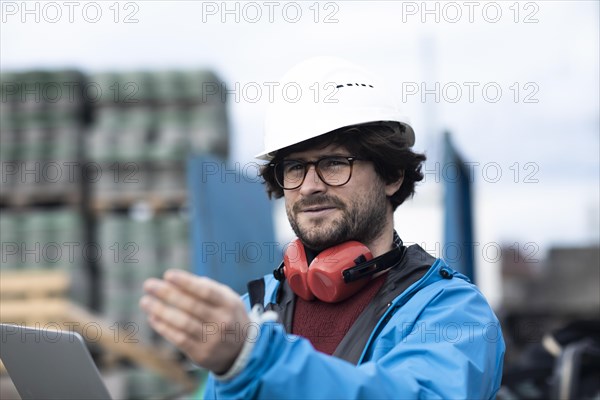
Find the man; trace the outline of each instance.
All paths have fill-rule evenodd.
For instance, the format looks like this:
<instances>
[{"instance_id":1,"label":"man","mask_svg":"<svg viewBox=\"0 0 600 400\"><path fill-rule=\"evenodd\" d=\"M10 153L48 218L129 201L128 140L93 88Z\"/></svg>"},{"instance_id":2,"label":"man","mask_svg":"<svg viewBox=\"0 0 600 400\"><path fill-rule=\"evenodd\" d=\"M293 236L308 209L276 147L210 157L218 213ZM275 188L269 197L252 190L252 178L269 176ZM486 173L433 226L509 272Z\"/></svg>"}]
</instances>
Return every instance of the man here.
<instances>
[{"instance_id":1,"label":"man","mask_svg":"<svg viewBox=\"0 0 600 400\"><path fill-rule=\"evenodd\" d=\"M150 280L144 285L148 294L140 301L154 328L188 355L195 363L212 371L207 387L206 398L425 398L474 399L494 398L500 384L504 345L497 319L479 291L463 276L416 245L405 247L394 229L393 211L414 193L415 183L422 180L421 165L425 157L412 151L414 131L397 112L380 84L363 69L339 59L318 58L307 61L290 70L281 83L298 85L304 98L274 102L268 110L265 128L265 151L257 157L270 161L261 170L270 197L284 197L288 219L298 238L287 247L282 264L271 276L249 283L249 294L241 300L231 289L212 280L178 271L168 271L163 280ZM335 89L325 95L327 87Z\"/></svg>"}]
</instances>

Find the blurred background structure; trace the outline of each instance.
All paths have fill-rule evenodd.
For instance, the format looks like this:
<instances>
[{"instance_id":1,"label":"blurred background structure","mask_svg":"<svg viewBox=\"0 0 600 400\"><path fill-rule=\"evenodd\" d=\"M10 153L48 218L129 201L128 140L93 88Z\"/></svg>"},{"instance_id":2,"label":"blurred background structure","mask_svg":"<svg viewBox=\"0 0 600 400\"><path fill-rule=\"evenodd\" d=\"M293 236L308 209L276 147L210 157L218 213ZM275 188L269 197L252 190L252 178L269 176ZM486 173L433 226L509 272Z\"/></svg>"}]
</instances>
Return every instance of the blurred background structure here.
<instances>
[{"instance_id":1,"label":"blurred background structure","mask_svg":"<svg viewBox=\"0 0 600 400\"><path fill-rule=\"evenodd\" d=\"M84 326L86 322L78 319L64 303L60 313L48 306L63 295L93 313L107 322L102 332L103 336L123 334L122 341L132 346L142 343L153 346L167 358L175 358L175 351L153 332L138 306L144 279L158 277L168 268L192 269L186 171L188 160L196 154L213 154L221 160L227 158L229 138L225 106L218 91L210 98L202 90L203 86L222 87L217 77L206 71L172 71L157 73L144 72L124 74L110 73L87 76L80 72L39 70L2 75L3 114L1 128L3 185L0 197L2 240L1 273L3 278L2 321L38 325L58 324L65 330L71 322ZM130 369L121 375L120 388L114 391L132 398L172 394L176 387L147 372ZM84 97L84 88L97 83L99 88L115 88L113 93L104 93L94 104ZM98 362L106 366L118 365L119 360L109 355ZM68 281L67 287L52 287L53 279ZM70 85L69 97L60 94ZM40 290L31 290L37 281ZM11 285L23 288L20 294ZM40 319L30 318L36 312Z\"/></svg>"},{"instance_id":2,"label":"blurred background structure","mask_svg":"<svg viewBox=\"0 0 600 400\"><path fill-rule=\"evenodd\" d=\"M315 55L340 56L366 66L389 84L417 133L416 150L426 152L425 179L417 188L417 195L396 211L396 229L407 244L415 243L473 276L501 319L507 344L505 383L500 398L597 397L588 375L597 371L590 337L600 337L598 322L600 311L600 159L600 5L594 1L468 2L355 1L291 2L173 2L159 1L89 2L3 1L0 6L0 285L0 320L42 325L58 321L68 301L103 321L102 326L126 348L89 343L116 398L162 398L189 391L184 380L151 367L154 361L128 349L150 345L157 357L190 370L182 356L150 330L137 306L143 280L174 266L222 280L241 293L247 280L268 272L281 261L281 249L293 238L281 201L267 201L257 173L259 165L252 156L262 150L262 116L271 96L287 95L275 82L295 63ZM15 396L8 376L0 376L0 398ZM582 368L570 371L578 388L564 384L568 362ZM194 382L201 382L201 371L192 371Z\"/></svg>"}]
</instances>

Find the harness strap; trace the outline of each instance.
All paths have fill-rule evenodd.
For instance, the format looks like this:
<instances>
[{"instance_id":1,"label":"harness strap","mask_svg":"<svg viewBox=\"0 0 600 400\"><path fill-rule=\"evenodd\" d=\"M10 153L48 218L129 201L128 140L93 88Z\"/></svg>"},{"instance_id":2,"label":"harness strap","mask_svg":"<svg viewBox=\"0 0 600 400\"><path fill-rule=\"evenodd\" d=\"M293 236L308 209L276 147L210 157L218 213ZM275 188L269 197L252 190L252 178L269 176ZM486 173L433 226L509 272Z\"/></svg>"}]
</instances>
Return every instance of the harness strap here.
<instances>
[{"instance_id":1,"label":"harness strap","mask_svg":"<svg viewBox=\"0 0 600 400\"><path fill-rule=\"evenodd\" d=\"M249 299L251 308L258 304L262 307L264 307L265 286L265 282L263 278L251 281L247 283Z\"/></svg>"}]
</instances>

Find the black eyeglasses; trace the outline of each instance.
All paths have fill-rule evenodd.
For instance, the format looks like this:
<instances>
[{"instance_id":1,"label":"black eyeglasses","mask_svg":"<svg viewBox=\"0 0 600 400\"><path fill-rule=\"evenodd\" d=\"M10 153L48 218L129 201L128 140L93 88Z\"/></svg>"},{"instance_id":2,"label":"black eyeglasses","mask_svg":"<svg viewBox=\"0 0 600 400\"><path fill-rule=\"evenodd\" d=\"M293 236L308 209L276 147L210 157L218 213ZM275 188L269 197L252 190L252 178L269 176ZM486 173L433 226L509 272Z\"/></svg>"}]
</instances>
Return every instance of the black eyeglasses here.
<instances>
[{"instance_id":1,"label":"black eyeglasses","mask_svg":"<svg viewBox=\"0 0 600 400\"><path fill-rule=\"evenodd\" d=\"M307 174L310 165L314 165L317 174L324 183L330 186L341 186L349 182L352 176L353 162L361 159L353 156L326 156L312 162L297 160L284 160L276 164L271 163L270 165L274 170L276 180L279 186L285 190L291 190L299 188L303 183Z\"/></svg>"}]
</instances>

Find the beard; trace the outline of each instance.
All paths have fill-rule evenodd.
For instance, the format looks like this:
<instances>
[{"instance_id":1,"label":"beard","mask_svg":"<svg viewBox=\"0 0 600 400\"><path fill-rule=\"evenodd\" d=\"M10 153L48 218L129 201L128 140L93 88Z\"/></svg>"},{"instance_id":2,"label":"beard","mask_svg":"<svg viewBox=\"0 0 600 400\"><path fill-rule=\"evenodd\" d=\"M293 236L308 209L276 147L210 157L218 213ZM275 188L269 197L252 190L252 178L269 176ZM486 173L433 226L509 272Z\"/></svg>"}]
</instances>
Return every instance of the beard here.
<instances>
[{"instance_id":1,"label":"beard","mask_svg":"<svg viewBox=\"0 0 600 400\"><path fill-rule=\"evenodd\" d=\"M380 181L372 190L353 196L349 202L345 203L337 197L327 194L320 194L303 199L291 206L286 205L286 213L291 226L296 235L306 247L318 252L342 243L353 240L366 244L370 243L379 236L386 222L386 216L388 200L383 189L383 185ZM332 217L312 218L308 221L298 221L298 214L306 207L319 205L328 206L334 206L339 213L333 220L327 221Z\"/></svg>"}]
</instances>

